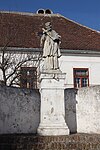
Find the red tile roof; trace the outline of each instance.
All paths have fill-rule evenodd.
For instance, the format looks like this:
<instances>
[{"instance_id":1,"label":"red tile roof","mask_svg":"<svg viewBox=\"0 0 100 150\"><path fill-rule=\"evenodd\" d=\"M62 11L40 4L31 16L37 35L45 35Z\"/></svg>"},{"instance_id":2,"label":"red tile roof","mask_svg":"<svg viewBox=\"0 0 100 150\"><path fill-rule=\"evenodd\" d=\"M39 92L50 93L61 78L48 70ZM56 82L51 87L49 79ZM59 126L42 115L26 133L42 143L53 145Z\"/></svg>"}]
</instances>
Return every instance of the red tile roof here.
<instances>
[{"instance_id":1,"label":"red tile roof","mask_svg":"<svg viewBox=\"0 0 100 150\"><path fill-rule=\"evenodd\" d=\"M0 15L0 46L4 46L6 45L10 47L14 47L33 48L39 48L40 42L40 38L39 33L41 33L42 29L44 26L45 22L46 22L50 21L52 23L53 29L57 31L61 37L62 41L61 46L62 49L87 50L100 50L100 32L98 32L74 22L66 18L61 15L57 14L49 14L51 15L43 14L34 14L22 13L1 12Z\"/></svg>"}]
</instances>

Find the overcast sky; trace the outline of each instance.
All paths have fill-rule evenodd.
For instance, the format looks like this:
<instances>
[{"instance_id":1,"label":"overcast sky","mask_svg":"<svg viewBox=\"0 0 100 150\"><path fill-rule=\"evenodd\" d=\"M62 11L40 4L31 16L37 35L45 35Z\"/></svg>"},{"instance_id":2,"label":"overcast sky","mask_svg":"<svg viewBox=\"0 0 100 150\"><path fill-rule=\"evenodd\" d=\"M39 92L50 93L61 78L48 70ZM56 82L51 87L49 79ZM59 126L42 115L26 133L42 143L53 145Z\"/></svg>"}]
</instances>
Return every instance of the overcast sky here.
<instances>
[{"instance_id":1,"label":"overcast sky","mask_svg":"<svg viewBox=\"0 0 100 150\"><path fill-rule=\"evenodd\" d=\"M41 8L46 9L51 9L54 13L58 13L68 18L81 24L96 30L100 31L100 0L0 0L0 10L11 11L29 12L37 13L36 12L37 10Z\"/></svg>"}]
</instances>

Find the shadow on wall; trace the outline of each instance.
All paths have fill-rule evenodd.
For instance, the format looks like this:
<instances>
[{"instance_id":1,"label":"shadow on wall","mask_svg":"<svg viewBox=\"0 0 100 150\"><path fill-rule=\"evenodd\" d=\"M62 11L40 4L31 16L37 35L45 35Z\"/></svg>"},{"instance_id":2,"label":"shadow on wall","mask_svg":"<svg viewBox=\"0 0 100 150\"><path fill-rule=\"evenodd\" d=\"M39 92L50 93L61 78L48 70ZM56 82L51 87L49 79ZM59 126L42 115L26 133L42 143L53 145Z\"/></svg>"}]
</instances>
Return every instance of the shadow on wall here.
<instances>
[{"instance_id":1,"label":"shadow on wall","mask_svg":"<svg viewBox=\"0 0 100 150\"><path fill-rule=\"evenodd\" d=\"M65 120L67 124L70 131L70 134L77 133L77 125L76 110L76 106L77 102L76 99L77 89L72 88L70 89L65 89L64 93L65 97Z\"/></svg>"}]
</instances>

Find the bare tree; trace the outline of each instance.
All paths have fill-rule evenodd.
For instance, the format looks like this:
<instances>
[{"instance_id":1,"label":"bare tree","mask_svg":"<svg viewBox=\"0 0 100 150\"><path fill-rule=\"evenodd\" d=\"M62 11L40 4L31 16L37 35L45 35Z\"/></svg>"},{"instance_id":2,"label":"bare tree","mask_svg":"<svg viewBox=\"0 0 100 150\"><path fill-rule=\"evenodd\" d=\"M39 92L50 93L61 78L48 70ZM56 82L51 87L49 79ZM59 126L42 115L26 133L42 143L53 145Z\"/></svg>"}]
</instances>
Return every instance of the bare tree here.
<instances>
[{"instance_id":1,"label":"bare tree","mask_svg":"<svg viewBox=\"0 0 100 150\"><path fill-rule=\"evenodd\" d=\"M0 50L0 73L2 76L2 80L5 85L10 86L15 85L19 85L20 75L21 75L20 70L21 67L23 66L27 66L29 65L37 67L38 71L39 74L39 67L41 59L41 53L32 52L28 53L30 52L26 53L15 53L11 51L7 51L7 49L8 48L4 47Z\"/></svg>"}]
</instances>

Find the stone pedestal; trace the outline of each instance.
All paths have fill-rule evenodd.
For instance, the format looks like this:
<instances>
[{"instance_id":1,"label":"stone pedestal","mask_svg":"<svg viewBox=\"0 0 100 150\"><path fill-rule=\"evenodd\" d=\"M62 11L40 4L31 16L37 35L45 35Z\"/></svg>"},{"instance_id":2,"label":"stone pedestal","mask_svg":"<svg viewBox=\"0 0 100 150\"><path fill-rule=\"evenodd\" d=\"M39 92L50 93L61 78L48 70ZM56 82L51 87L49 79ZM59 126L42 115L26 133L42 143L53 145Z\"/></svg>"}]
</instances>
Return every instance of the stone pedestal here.
<instances>
[{"instance_id":1,"label":"stone pedestal","mask_svg":"<svg viewBox=\"0 0 100 150\"><path fill-rule=\"evenodd\" d=\"M51 73L47 74L45 73L43 74L42 72L41 77L41 86L40 90L41 96L41 114L40 124L37 131L39 135L44 135L42 136L51 135L67 135L69 134L69 130L65 122L65 114L64 97L64 86L65 74L60 73L56 74Z\"/></svg>"}]
</instances>

